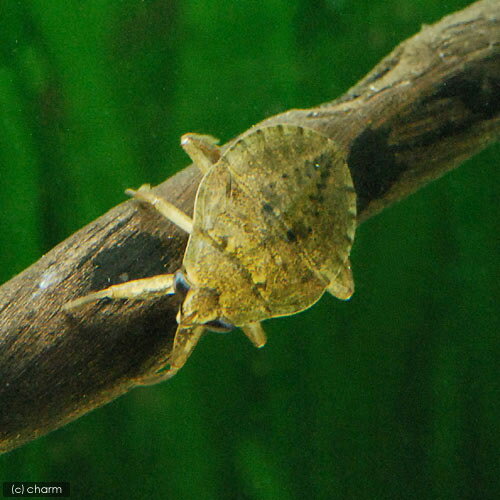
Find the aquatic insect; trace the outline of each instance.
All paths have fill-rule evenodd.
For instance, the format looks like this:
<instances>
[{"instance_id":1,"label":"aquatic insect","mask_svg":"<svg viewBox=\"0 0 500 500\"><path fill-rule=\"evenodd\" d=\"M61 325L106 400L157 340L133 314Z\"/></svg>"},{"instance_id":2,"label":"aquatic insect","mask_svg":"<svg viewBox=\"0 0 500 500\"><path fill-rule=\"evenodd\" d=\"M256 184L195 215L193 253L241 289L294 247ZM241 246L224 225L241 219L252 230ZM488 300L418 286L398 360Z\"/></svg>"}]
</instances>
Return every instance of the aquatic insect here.
<instances>
[{"instance_id":1,"label":"aquatic insect","mask_svg":"<svg viewBox=\"0 0 500 500\"><path fill-rule=\"evenodd\" d=\"M152 205L165 217L190 234L181 269L177 272L123 283L86 295L67 304L64 309L72 309L101 298L124 299L140 298L161 294L180 294L183 300L177 316L178 326L172 351L164 363L168 366L140 383L154 383L172 376L183 366L205 330L228 331L238 326L257 347L262 347L267 339L261 323L265 319L294 314L311 307L326 291L343 300L349 299L354 290L349 255L353 243L356 225L356 194L344 156L333 141L312 129L284 124L265 127L255 127L222 153L213 137L191 134L182 135L181 145L204 175L197 192L193 220L167 201L153 193L148 186L126 192L139 201Z\"/></svg>"}]
</instances>

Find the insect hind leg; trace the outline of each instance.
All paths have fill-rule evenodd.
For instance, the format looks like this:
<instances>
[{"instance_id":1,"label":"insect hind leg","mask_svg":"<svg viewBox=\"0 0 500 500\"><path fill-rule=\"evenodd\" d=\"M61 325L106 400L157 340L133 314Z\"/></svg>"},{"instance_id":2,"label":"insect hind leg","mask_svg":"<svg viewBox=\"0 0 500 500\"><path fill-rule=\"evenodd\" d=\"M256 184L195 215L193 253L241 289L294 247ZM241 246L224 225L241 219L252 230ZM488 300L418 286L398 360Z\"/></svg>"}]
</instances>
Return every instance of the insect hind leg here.
<instances>
[{"instance_id":1,"label":"insect hind leg","mask_svg":"<svg viewBox=\"0 0 500 500\"><path fill-rule=\"evenodd\" d=\"M181 145L184 150L189 156L193 162L202 173L206 174L215 163L217 163L222 155L221 149L218 147L219 139L209 135L204 135L193 133L187 133L181 136Z\"/></svg>"},{"instance_id":2,"label":"insect hind leg","mask_svg":"<svg viewBox=\"0 0 500 500\"><path fill-rule=\"evenodd\" d=\"M155 208L160 214L189 234L192 234L193 223L192 218L163 198L155 194L151 189L150 185L144 184L138 190L126 189L125 193L140 201L148 204Z\"/></svg>"}]
</instances>

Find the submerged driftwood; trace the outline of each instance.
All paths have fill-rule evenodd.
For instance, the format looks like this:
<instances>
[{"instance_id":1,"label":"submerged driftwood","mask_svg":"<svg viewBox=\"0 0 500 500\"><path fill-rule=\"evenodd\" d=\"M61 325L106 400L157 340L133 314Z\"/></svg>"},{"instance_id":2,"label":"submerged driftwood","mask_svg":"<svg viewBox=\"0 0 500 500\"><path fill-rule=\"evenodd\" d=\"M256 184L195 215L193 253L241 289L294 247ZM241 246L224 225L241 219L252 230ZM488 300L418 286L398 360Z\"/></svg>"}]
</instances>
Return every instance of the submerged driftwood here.
<instances>
[{"instance_id":1,"label":"submerged driftwood","mask_svg":"<svg viewBox=\"0 0 500 500\"><path fill-rule=\"evenodd\" d=\"M175 271L179 266L186 241L186 236L147 207L128 201L116 207L57 246L33 265L0 288L0 451L7 451L54 429L130 390L135 379L156 369L170 348L176 327L177 298L166 297L145 302L98 302L70 315L61 311L61 306L71 299L121 281ZM360 223L458 165L500 137L500 1L483 0L430 26L400 45L366 77L339 99L309 110L292 110L265 120L262 124L291 123L316 129L336 141L346 153L358 197L358 211ZM190 214L200 175L192 165L156 188L160 194Z\"/></svg>"}]
</instances>

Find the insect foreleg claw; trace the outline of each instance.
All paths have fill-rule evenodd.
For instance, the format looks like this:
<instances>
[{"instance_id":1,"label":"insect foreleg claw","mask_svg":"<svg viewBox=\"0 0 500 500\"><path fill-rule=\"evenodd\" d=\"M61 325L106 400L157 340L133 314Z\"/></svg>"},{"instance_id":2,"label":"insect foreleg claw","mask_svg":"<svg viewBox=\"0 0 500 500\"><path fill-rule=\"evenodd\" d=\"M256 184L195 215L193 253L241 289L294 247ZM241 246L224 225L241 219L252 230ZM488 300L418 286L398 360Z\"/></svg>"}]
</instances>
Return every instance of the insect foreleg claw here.
<instances>
[{"instance_id":1,"label":"insect foreleg claw","mask_svg":"<svg viewBox=\"0 0 500 500\"><path fill-rule=\"evenodd\" d=\"M139 385L150 385L158 383L171 378L183 367L205 330L203 326L186 327L178 326L174 340L174 344L171 353L166 361L170 367L166 369L160 368L157 372L152 375L137 379L136 383Z\"/></svg>"},{"instance_id":2,"label":"insect foreleg claw","mask_svg":"<svg viewBox=\"0 0 500 500\"><path fill-rule=\"evenodd\" d=\"M242 330L248 338L254 345L255 347L260 348L264 346L267 341L267 337L265 332L260 321L243 326Z\"/></svg>"}]
</instances>

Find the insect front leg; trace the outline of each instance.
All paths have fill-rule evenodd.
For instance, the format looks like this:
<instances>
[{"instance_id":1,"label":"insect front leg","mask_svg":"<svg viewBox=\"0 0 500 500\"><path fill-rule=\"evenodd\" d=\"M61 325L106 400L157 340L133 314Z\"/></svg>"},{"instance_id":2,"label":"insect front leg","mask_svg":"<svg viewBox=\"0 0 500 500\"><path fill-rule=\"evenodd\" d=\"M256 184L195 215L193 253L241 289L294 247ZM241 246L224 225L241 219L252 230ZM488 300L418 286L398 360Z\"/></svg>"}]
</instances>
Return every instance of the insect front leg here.
<instances>
[{"instance_id":1,"label":"insect front leg","mask_svg":"<svg viewBox=\"0 0 500 500\"><path fill-rule=\"evenodd\" d=\"M192 218L163 198L152 192L151 187L147 184L141 186L138 190L127 189L125 192L129 195L140 201L147 203L152 206L162 215L170 221L189 234L191 234L193 225Z\"/></svg>"},{"instance_id":2,"label":"insect front leg","mask_svg":"<svg viewBox=\"0 0 500 500\"><path fill-rule=\"evenodd\" d=\"M90 293L84 296L66 303L62 308L67 311L76 309L88 303L96 301L103 298L116 299L146 299L155 296L166 295L175 293L174 284L174 274L165 274L126 282L121 284L113 285L105 289Z\"/></svg>"},{"instance_id":3,"label":"insect front leg","mask_svg":"<svg viewBox=\"0 0 500 500\"><path fill-rule=\"evenodd\" d=\"M219 143L219 139L209 135L203 135L192 133L188 133L181 136L181 146L189 156L193 162L200 170L203 174L207 173L213 164L217 163L222 155L220 148L216 145Z\"/></svg>"},{"instance_id":4,"label":"insect front leg","mask_svg":"<svg viewBox=\"0 0 500 500\"><path fill-rule=\"evenodd\" d=\"M265 332L260 321L255 323L251 323L242 327L241 328L249 340L253 343L255 347L260 348L264 346L267 341L267 337Z\"/></svg>"},{"instance_id":5,"label":"insect front leg","mask_svg":"<svg viewBox=\"0 0 500 500\"><path fill-rule=\"evenodd\" d=\"M154 375L136 379L137 385L152 385L171 378L183 367L205 330L203 326L187 327L183 327L179 325L177 329L172 350L165 362L170 368L158 370Z\"/></svg>"}]
</instances>

